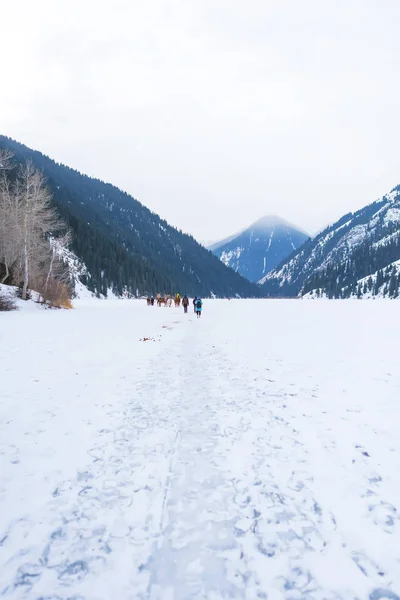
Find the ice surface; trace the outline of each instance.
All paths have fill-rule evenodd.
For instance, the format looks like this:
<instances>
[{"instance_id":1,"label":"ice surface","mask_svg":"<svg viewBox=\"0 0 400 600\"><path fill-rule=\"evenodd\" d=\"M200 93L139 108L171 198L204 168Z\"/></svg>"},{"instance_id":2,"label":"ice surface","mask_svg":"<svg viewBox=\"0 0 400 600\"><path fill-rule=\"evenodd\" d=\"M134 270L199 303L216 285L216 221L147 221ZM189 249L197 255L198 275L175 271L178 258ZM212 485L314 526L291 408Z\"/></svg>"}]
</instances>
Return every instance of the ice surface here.
<instances>
[{"instance_id":1,"label":"ice surface","mask_svg":"<svg viewBox=\"0 0 400 600\"><path fill-rule=\"evenodd\" d=\"M79 301L75 311L32 310L0 314L0 596L8 599L87 600L267 598L271 600L398 600L400 593L400 468L398 339L400 332L397 303L339 301L313 302L268 300L205 301L201 320L172 308L147 307L143 300L99 302Z\"/></svg>"}]
</instances>

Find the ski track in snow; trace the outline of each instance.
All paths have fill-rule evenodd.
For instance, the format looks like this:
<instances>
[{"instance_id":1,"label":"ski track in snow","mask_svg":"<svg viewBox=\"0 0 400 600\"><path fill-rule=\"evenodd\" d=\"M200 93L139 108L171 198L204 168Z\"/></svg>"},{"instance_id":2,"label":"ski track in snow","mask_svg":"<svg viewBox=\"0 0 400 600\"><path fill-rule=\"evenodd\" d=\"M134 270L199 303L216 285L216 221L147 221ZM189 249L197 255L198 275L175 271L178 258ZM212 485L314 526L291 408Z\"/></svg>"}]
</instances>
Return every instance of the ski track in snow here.
<instances>
[{"instance_id":1,"label":"ski track in snow","mask_svg":"<svg viewBox=\"0 0 400 600\"><path fill-rule=\"evenodd\" d=\"M242 598L280 600L400 600L400 549L399 498L400 446L398 430L400 380L395 352L400 332L395 303L272 301L206 301L201 321L172 309L145 307L143 302L82 303L71 312L38 311L5 315L1 336L2 392L0 454L0 597L13 599L68 600L148 599L161 600ZM16 338L25 330L30 337L25 346ZM153 340L138 341L147 335Z\"/></svg>"}]
</instances>

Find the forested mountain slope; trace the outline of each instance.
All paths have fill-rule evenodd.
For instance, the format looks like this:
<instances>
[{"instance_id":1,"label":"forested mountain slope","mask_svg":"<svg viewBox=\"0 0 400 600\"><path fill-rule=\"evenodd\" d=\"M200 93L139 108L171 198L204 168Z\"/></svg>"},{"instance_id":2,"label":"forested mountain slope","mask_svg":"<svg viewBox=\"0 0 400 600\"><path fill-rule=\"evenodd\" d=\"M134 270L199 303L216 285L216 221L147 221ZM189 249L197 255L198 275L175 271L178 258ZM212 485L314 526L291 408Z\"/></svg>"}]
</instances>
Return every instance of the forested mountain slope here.
<instances>
[{"instance_id":1,"label":"forested mountain slope","mask_svg":"<svg viewBox=\"0 0 400 600\"><path fill-rule=\"evenodd\" d=\"M311 293L335 298L373 296L397 297L399 292L400 272L398 265L400 258L400 185L381 199L353 213L347 214L334 224L306 243L275 269L262 278L260 282L263 295L274 296L296 296Z\"/></svg>"},{"instance_id":2,"label":"forested mountain slope","mask_svg":"<svg viewBox=\"0 0 400 600\"><path fill-rule=\"evenodd\" d=\"M110 288L119 296L125 291L132 293L180 292L190 294L226 296L240 295L249 297L258 295L257 287L221 263L213 254L197 243L193 237L178 231L131 196L112 185L82 174L75 170L55 162L46 156L4 136L0 136L0 148L12 150L16 163L31 160L37 168L43 171L53 195L54 204L73 232L72 250L86 267L88 273L82 277L89 289L99 294L106 294Z\"/></svg>"},{"instance_id":3,"label":"forested mountain slope","mask_svg":"<svg viewBox=\"0 0 400 600\"><path fill-rule=\"evenodd\" d=\"M308 238L307 234L277 216L265 216L254 223L249 227L238 234L213 244L209 247L223 263L230 267L251 281L257 282L296 249L302 245Z\"/></svg>"}]
</instances>

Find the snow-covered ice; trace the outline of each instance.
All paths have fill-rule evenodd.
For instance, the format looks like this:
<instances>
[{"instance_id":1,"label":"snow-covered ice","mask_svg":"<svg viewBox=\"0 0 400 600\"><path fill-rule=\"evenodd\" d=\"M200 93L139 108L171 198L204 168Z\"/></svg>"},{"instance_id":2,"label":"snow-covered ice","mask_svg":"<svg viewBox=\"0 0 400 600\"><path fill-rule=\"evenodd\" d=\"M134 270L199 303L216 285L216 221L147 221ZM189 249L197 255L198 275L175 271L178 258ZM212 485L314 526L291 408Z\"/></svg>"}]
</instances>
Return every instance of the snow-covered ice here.
<instances>
[{"instance_id":1,"label":"snow-covered ice","mask_svg":"<svg viewBox=\"0 0 400 600\"><path fill-rule=\"evenodd\" d=\"M397 600L400 596L400 392L398 303L349 301L205 301L201 320L174 308L147 307L143 300L99 302L82 300L73 311L31 310L0 314L0 596L7 599L58 600L169 600L238 598L280 600Z\"/></svg>"}]
</instances>

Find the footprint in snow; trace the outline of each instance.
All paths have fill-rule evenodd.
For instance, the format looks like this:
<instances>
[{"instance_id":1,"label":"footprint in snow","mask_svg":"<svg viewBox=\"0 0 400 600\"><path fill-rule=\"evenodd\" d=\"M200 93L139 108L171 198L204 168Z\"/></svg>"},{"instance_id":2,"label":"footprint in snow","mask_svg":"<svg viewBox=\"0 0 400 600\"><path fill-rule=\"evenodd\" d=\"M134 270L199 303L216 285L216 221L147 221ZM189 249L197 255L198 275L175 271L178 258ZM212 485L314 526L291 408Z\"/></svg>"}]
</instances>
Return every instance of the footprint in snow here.
<instances>
[{"instance_id":1,"label":"footprint in snow","mask_svg":"<svg viewBox=\"0 0 400 600\"><path fill-rule=\"evenodd\" d=\"M384 531L391 534L394 532L394 528L399 517L398 516L397 510L394 506L389 503L385 502L381 502L378 504L373 504L369 505L368 509L373 519L375 524L377 525Z\"/></svg>"},{"instance_id":2,"label":"footprint in snow","mask_svg":"<svg viewBox=\"0 0 400 600\"><path fill-rule=\"evenodd\" d=\"M400 600L400 596L389 590L381 589L375 589L369 596L369 600Z\"/></svg>"}]
</instances>

